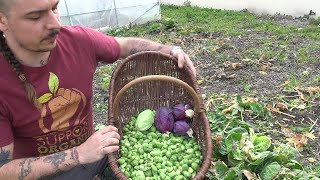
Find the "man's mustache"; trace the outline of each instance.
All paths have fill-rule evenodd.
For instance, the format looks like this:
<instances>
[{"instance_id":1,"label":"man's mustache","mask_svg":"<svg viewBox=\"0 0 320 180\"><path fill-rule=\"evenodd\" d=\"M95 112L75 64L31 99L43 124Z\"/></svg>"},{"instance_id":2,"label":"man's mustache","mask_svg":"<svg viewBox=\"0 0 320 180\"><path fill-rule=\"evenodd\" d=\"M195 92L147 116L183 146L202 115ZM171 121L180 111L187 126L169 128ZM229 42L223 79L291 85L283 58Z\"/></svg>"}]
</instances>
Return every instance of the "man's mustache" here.
<instances>
[{"instance_id":1,"label":"man's mustache","mask_svg":"<svg viewBox=\"0 0 320 180\"><path fill-rule=\"evenodd\" d=\"M60 33L60 30L59 29L55 29L53 30L49 33L45 39L53 38L54 37Z\"/></svg>"}]
</instances>

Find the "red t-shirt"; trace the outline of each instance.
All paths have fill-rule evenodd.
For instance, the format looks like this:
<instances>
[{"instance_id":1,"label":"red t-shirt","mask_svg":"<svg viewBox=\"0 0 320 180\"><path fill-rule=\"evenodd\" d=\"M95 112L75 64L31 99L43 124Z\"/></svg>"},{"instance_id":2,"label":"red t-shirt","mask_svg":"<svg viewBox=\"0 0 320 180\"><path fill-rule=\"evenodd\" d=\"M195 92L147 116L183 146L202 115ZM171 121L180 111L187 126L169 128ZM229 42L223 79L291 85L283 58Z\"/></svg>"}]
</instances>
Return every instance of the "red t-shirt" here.
<instances>
[{"instance_id":1,"label":"red t-shirt","mask_svg":"<svg viewBox=\"0 0 320 180\"><path fill-rule=\"evenodd\" d=\"M93 124L92 97L92 87L93 77L98 61L103 61L109 63L116 61L119 57L120 51L120 47L113 37L107 36L97 31L82 27L76 26L71 27L63 27L57 39L57 45L52 51L48 63L42 67L31 67L23 66L23 70L28 80L35 88L37 93L38 99L41 103L42 107L40 111L35 108L26 98L26 92L21 82L9 64L0 52L0 146L4 146L14 142L14 159L19 158L41 156L65 150L81 144L94 132Z\"/></svg>"}]
</instances>

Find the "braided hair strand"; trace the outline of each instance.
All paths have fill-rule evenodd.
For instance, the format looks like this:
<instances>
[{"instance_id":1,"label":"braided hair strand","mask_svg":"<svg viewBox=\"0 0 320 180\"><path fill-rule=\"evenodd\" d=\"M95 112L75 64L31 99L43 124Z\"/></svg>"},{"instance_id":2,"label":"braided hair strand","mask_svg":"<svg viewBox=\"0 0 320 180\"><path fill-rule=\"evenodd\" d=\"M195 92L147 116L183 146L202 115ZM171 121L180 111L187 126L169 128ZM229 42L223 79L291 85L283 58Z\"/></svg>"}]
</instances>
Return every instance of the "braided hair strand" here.
<instances>
[{"instance_id":1,"label":"braided hair strand","mask_svg":"<svg viewBox=\"0 0 320 180\"><path fill-rule=\"evenodd\" d=\"M20 80L23 85L25 90L27 94L27 98L33 105L39 109L40 105L37 99L36 93L35 89L32 84L28 82L24 73L23 72L21 63L17 60L13 53L7 44L2 31L0 31L0 51L11 66L13 70L16 74Z\"/></svg>"}]
</instances>

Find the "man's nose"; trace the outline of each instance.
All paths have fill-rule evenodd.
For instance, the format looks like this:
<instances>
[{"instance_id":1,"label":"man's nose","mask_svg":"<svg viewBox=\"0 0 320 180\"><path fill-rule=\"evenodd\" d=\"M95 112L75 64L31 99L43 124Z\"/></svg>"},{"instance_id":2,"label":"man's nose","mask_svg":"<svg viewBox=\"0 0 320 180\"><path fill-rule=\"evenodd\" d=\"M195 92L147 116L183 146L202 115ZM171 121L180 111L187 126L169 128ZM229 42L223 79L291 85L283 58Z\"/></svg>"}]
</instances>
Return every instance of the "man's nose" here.
<instances>
[{"instance_id":1,"label":"man's nose","mask_svg":"<svg viewBox=\"0 0 320 180\"><path fill-rule=\"evenodd\" d=\"M60 29L61 27L60 19L59 15L60 14L53 11L50 11L49 13L48 22L46 26L47 26L47 29Z\"/></svg>"}]
</instances>

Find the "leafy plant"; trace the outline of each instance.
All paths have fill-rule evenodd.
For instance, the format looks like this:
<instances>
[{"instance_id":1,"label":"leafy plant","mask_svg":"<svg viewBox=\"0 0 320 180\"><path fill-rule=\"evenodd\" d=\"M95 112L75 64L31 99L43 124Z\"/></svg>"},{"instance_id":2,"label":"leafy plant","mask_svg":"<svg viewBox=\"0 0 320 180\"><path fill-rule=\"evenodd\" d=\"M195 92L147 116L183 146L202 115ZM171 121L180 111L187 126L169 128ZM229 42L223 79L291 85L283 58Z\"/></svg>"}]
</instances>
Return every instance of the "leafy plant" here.
<instances>
[{"instance_id":1,"label":"leafy plant","mask_svg":"<svg viewBox=\"0 0 320 180\"><path fill-rule=\"evenodd\" d=\"M314 82L319 83L320 83L320 75L316 75L314 78Z\"/></svg>"},{"instance_id":2,"label":"leafy plant","mask_svg":"<svg viewBox=\"0 0 320 180\"><path fill-rule=\"evenodd\" d=\"M253 128L253 125L247 123L245 118L251 117L247 115L243 116L243 112L247 112L259 120L265 119L266 117L271 118L270 114L263 104L255 101L237 96L236 101L232 106L232 110L221 112L219 109L214 112L208 112L209 119L211 127L213 140L215 148L213 154L213 165L207 174L206 177L210 179L234 180L251 179L268 180L279 179L320 179L314 171L315 170L305 170L301 163L301 158L298 150L289 144L277 143L278 144L273 143L271 138L263 133L256 133Z\"/></svg>"},{"instance_id":3,"label":"leafy plant","mask_svg":"<svg viewBox=\"0 0 320 180\"><path fill-rule=\"evenodd\" d=\"M176 22L171 18L164 18L164 20L162 22L165 28L165 30L174 30L176 27Z\"/></svg>"},{"instance_id":4,"label":"leafy plant","mask_svg":"<svg viewBox=\"0 0 320 180\"><path fill-rule=\"evenodd\" d=\"M98 77L99 77L99 81L100 85L102 88L102 89L107 90L109 87L110 82L112 73L114 67L112 66L103 66L99 68L96 73L97 73Z\"/></svg>"},{"instance_id":5,"label":"leafy plant","mask_svg":"<svg viewBox=\"0 0 320 180\"><path fill-rule=\"evenodd\" d=\"M107 105L99 103L98 103L94 105L94 111L97 112L103 113L107 112Z\"/></svg>"},{"instance_id":6,"label":"leafy plant","mask_svg":"<svg viewBox=\"0 0 320 180\"><path fill-rule=\"evenodd\" d=\"M313 18L309 19L310 24L317 26L320 26L320 17L316 18Z\"/></svg>"},{"instance_id":7,"label":"leafy plant","mask_svg":"<svg viewBox=\"0 0 320 180\"><path fill-rule=\"evenodd\" d=\"M299 81L295 75L291 75L284 88L284 91L291 92L295 92L295 88L299 86L300 82Z\"/></svg>"},{"instance_id":8,"label":"leafy plant","mask_svg":"<svg viewBox=\"0 0 320 180\"><path fill-rule=\"evenodd\" d=\"M289 179L295 177L301 177L318 178L315 174L305 172L300 162L300 158L296 149L286 144L272 145L271 138L263 134L256 134L252 128L247 129L240 127L235 127L226 133L218 149L218 150L213 153L219 153L213 156L221 158L214 163L214 169L210 171L213 179L242 179L250 174L256 177L260 177L261 180L284 179ZM242 172L248 172L245 174Z\"/></svg>"},{"instance_id":9,"label":"leafy plant","mask_svg":"<svg viewBox=\"0 0 320 180\"><path fill-rule=\"evenodd\" d=\"M248 93L252 92L251 91L251 85L249 84L244 84L243 87L244 91Z\"/></svg>"},{"instance_id":10,"label":"leafy plant","mask_svg":"<svg viewBox=\"0 0 320 180\"><path fill-rule=\"evenodd\" d=\"M298 51L298 61L301 63L309 61L307 60L309 59L307 50L304 48L300 48Z\"/></svg>"},{"instance_id":11,"label":"leafy plant","mask_svg":"<svg viewBox=\"0 0 320 180\"><path fill-rule=\"evenodd\" d=\"M249 113L255 116L258 117L265 119L269 119L271 116L270 112L266 109L264 105L254 99L249 99L245 101L243 101L242 97L238 95L236 98L236 103L232 106L234 107L233 110L231 114L234 115L241 113L240 114L241 119L243 119L243 113L247 110L251 112Z\"/></svg>"}]
</instances>

